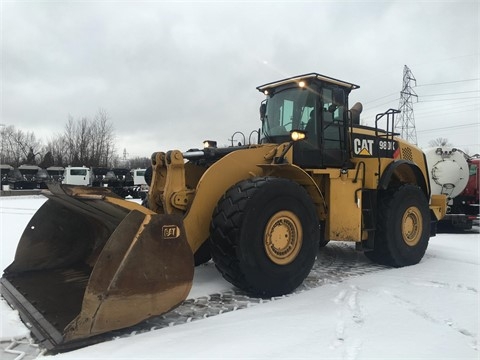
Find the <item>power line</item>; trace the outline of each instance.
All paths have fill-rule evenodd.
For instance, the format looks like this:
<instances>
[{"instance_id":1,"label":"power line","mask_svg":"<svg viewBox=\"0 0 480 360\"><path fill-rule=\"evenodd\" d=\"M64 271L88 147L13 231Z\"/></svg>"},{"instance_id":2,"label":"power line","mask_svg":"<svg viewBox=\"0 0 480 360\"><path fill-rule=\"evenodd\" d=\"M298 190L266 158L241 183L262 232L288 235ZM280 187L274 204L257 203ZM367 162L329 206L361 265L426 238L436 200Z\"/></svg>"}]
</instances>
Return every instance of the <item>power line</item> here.
<instances>
[{"instance_id":1,"label":"power line","mask_svg":"<svg viewBox=\"0 0 480 360\"><path fill-rule=\"evenodd\" d=\"M462 97L442 99L418 100L417 103L425 104L426 103L443 101L446 102L450 102L457 101L457 104L465 103L474 100L480 100L480 97ZM371 106L369 110L365 111L361 116L362 121L367 121L378 113L375 109L379 108L385 105L391 104L396 101L401 99L397 97L397 98L378 104ZM471 93L476 93L480 92L480 90L470 90L468 91L454 92L434 94L422 95L417 96L420 98L451 95ZM415 87L446 84L459 83L480 80L480 78L474 78L472 79L468 79L444 82L426 84L420 85L416 85ZM364 102L364 104L370 104L383 99L390 97L396 93L392 93L387 95ZM453 108L447 104L447 110L452 110L458 108L464 108L457 106ZM424 113L424 111L420 110L420 113ZM435 108L434 112L439 108ZM471 104L474 106L477 104Z\"/></svg>"},{"instance_id":2,"label":"power line","mask_svg":"<svg viewBox=\"0 0 480 360\"><path fill-rule=\"evenodd\" d=\"M420 115L418 111L416 113L417 117L421 119L433 117L445 116L452 115L452 114L457 115L461 113L469 112L469 113L473 112L479 109L463 109L458 111L454 109L451 110L453 111L432 111L420 113Z\"/></svg>"},{"instance_id":3,"label":"power line","mask_svg":"<svg viewBox=\"0 0 480 360\"><path fill-rule=\"evenodd\" d=\"M471 91L454 92L448 93L435 94L425 95L418 95L421 97L429 97L436 96L453 95L457 94L472 93L476 93L480 92L480 90L473 90Z\"/></svg>"},{"instance_id":4,"label":"power line","mask_svg":"<svg viewBox=\"0 0 480 360\"><path fill-rule=\"evenodd\" d=\"M399 99L400 101L400 98L395 98L397 99L393 99L387 102L384 102L384 103L373 106L372 109L378 108L384 105L390 104L394 102L396 103Z\"/></svg>"},{"instance_id":5,"label":"power line","mask_svg":"<svg viewBox=\"0 0 480 360\"><path fill-rule=\"evenodd\" d=\"M364 105L367 104L378 101L378 100L382 100L383 99L397 94L396 92L394 93L380 97L380 98L375 99L364 102L363 103ZM396 101L400 98L396 98L395 101Z\"/></svg>"},{"instance_id":6,"label":"power line","mask_svg":"<svg viewBox=\"0 0 480 360\"><path fill-rule=\"evenodd\" d=\"M428 103L433 100L424 100L427 105L423 105L419 107L421 108L423 107L428 109L432 107L436 109L441 107L438 106L442 106L446 108L451 108L455 106L461 106L462 104L466 106L475 105L479 103L480 99L480 97L468 97L467 99L461 98L456 98L460 100L453 102L453 103L448 100L445 100L445 104L441 105L428 105ZM418 102L423 104L423 101Z\"/></svg>"},{"instance_id":7,"label":"power line","mask_svg":"<svg viewBox=\"0 0 480 360\"><path fill-rule=\"evenodd\" d=\"M471 79L459 80L446 82L434 83L418 85L414 86L416 87L430 86L439 85L448 84L464 82L475 81L480 80L480 78L475 78Z\"/></svg>"},{"instance_id":8,"label":"power line","mask_svg":"<svg viewBox=\"0 0 480 360\"><path fill-rule=\"evenodd\" d=\"M434 102L443 101L454 101L458 100L473 99L480 99L480 97L478 96L476 97L467 97L457 98L443 99L425 100L420 100L417 102L422 103Z\"/></svg>"},{"instance_id":9,"label":"power line","mask_svg":"<svg viewBox=\"0 0 480 360\"><path fill-rule=\"evenodd\" d=\"M420 130L416 132L422 133L420 132L425 132L429 131L430 132L444 130L451 129L456 128L454 129L461 128L470 127L474 126L478 126L478 123L468 123L470 124L465 124L455 125L438 128L421 130Z\"/></svg>"},{"instance_id":10,"label":"power line","mask_svg":"<svg viewBox=\"0 0 480 360\"><path fill-rule=\"evenodd\" d=\"M473 99L480 100L480 97L465 100L461 100L451 105L447 104L436 106L427 105L433 101L420 101L417 103L423 105L423 107L417 108L416 107L415 114L422 118L432 116L436 116L431 114L435 114L448 115L453 113L457 114L461 112L468 112L477 111L480 103L471 100ZM373 107L361 114L361 119L364 123L372 120L374 116L379 112L374 110L383 105L394 102L393 101L386 103Z\"/></svg>"},{"instance_id":11,"label":"power line","mask_svg":"<svg viewBox=\"0 0 480 360\"><path fill-rule=\"evenodd\" d=\"M451 81L447 82L433 83L428 84L416 85L413 87L419 87L436 85L447 84L464 82L480 80L480 78L473 78L475 79L470 79ZM480 90L472 90L474 91L457 92L440 94L420 95L418 96L423 97L437 96L446 95L474 92L480 92ZM387 98L396 94L398 93L392 93L378 98L366 101L361 101L364 105L368 104ZM395 99L391 101L397 101L400 99L398 98ZM382 104L378 105L376 106L381 106Z\"/></svg>"},{"instance_id":12,"label":"power line","mask_svg":"<svg viewBox=\"0 0 480 360\"><path fill-rule=\"evenodd\" d=\"M448 103L436 105L432 105L427 101L425 106L423 102L420 102L421 105L416 109L416 113L422 113L434 111L439 110L444 110L448 111L454 109L458 109L471 107L475 107L480 105L479 99L473 99L461 100L452 104L453 103Z\"/></svg>"}]
</instances>

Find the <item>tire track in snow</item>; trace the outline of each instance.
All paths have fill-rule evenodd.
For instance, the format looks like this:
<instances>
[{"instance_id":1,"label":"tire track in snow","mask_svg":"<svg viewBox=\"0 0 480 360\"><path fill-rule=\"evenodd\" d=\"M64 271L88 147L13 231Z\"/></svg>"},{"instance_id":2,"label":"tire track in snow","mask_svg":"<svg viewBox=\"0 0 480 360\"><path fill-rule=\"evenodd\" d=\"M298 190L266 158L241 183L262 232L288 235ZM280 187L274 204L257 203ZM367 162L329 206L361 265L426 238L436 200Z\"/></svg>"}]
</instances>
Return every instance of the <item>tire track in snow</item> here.
<instances>
[{"instance_id":1,"label":"tire track in snow","mask_svg":"<svg viewBox=\"0 0 480 360\"><path fill-rule=\"evenodd\" d=\"M383 294L385 294L392 298L396 303L409 311L425 320L429 321L437 325L444 325L449 327L453 330L466 337L467 337L471 347L476 350L478 350L478 344L477 335L469 331L458 326L450 319L440 319L432 315L426 310L420 307L420 305L413 302L397 294L395 294L389 291L383 291ZM444 284L449 286L448 284Z\"/></svg>"},{"instance_id":2,"label":"tire track in snow","mask_svg":"<svg viewBox=\"0 0 480 360\"><path fill-rule=\"evenodd\" d=\"M360 329L363 327L365 320L358 302L358 295L359 291L356 286L350 286L350 289L342 289L339 293L333 300L336 304L340 306L339 315L339 319L336 326L335 333L336 338L332 341L331 348L332 349L342 348L343 358L349 360L353 360L357 359L363 345L361 339L352 337L347 335L351 328Z\"/></svg>"},{"instance_id":3,"label":"tire track in snow","mask_svg":"<svg viewBox=\"0 0 480 360\"><path fill-rule=\"evenodd\" d=\"M163 315L154 317L130 328L115 331L97 337L95 342L114 340L113 339L133 336L137 334L199 320L232 311L236 311L269 302L278 300L328 284L334 284L342 282L346 279L390 268L372 263L361 253L355 251L353 243L333 242L326 247L320 250L311 272L304 282L291 294L268 299L252 297L237 289L186 300L174 310ZM364 320L358 302L358 289L354 288L349 289L343 296L336 296L344 308L344 320L337 325L336 333L339 344L344 346L344 358L351 360L355 360L361 350L362 344L359 339L354 339L345 346L344 341L344 336L347 326L362 326ZM34 343L30 350L25 352L25 359L34 359L42 350ZM11 360L16 358L4 352L2 353L2 360ZM1 349L5 349L10 342L0 341ZM22 338L23 343L29 342L28 338Z\"/></svg>"},{"instance_id":4,"label":"tire track in snow","mask_svg":"<svg viewBox=\"0 0 480 360\"><path fill-rule=\"evenodd\" d=\"M28 360L35 359L45 352L41 349L40 349L38 345L34 343L33 339L29 338L18 339L15 338L8 342L2 341L0 343L0 349L2 350L2 354L1 358L7 360L7 359L22 360Z\"/></svg>"},{"instance_id":5,"label":"tire track in snow","mask_svg":"<svg viewBox=\"0 0 480 360\"><path fill-rule=\"evenodd\" d=\"M478 290L474 287L468 286L461 284L456 284L452 286L452 284L436 281L415 281L410 283L413 285L427 287L442 288L446 288L453 289L458 291L471 292L474 294L478 294Z\"/></svg>"}]
</instances>

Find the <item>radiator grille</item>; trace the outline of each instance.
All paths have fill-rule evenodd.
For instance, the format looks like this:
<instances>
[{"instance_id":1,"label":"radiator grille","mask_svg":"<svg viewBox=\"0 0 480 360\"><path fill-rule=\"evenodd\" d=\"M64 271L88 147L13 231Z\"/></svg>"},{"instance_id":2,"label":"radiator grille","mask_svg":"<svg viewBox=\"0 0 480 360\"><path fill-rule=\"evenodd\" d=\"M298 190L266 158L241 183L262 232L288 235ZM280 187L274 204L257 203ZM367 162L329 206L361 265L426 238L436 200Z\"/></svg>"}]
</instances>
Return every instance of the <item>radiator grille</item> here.
<instances>
[{"instance_id":1,"label":"radiator grille","mask_svg":"<svg viewBox=\"0 0 480 360\"><path fill-rule=\"evenodd\" d=\"M413 163L413 157L412 150L410 148L406 147L404 148L402 148L402 158L406 160L412 161Z\"/></svg>"}]
</instances>

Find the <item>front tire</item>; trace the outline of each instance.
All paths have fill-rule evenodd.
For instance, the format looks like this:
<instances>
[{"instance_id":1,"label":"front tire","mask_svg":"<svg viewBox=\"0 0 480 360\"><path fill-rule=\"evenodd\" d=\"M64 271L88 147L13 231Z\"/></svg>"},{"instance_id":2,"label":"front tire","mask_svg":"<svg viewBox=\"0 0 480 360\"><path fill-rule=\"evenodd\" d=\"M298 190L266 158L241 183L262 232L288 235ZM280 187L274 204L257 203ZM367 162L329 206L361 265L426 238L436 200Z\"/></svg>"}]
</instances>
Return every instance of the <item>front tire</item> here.
<instances>
[{"instance_id":1,"label":"front tire","mask_svg":"<svg viewBox=\"0 0 480 360\"><path fill-rule=\"evenodd\" d=\"M211 258L210 245L209 241L205 241L200 247L194 254L194 265L197 266L202 265L208 262Z\"/></svg>"},{"instance_id":2,"label":"front tire","mask_svg":"<svg viewBox=\"0 0 480 360\"><path fill-rule=\"evenodd\" d=\"M291 292L302 283L309 273L315 261L320 236L319 231L319 224L314 204L305 189L296 183L287 179L270 177L261 177L243 181L230 188L219 202L214 212L211 228L211 253L216 266L225 279L241 289L253 294L266 297L283 295Z\"/></svg>"},{"instance_id":3,"label":"front tire","mask_svg":"<svg viewBox=\"0 0 480 360\"><path fill-rule=\"evenodd\" d=\"M427 249L430 235L430 212L427 198L420 188L414 185L406 184L397 189L389 190L379 194L377 226L373 251L364 252L366 256L373 261L382 264L397 267L407 266L417 264L423 257Z\"/></svg>"}]
</instances>

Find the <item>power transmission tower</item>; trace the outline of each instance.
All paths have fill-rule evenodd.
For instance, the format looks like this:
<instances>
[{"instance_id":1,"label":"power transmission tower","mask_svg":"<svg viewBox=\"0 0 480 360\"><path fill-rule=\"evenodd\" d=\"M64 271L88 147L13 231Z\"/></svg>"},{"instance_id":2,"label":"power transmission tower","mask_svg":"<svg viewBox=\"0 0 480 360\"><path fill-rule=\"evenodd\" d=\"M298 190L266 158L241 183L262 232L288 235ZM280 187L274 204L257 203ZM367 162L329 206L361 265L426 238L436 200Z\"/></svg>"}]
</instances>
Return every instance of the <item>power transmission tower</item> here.
<instances>
[{"instance_id":1,"label":"power transmission tower","mask_svg":"<svg viewBox=\"0 0 480 360\"><path fill-rule=\"evenodd\" d=\"M399 133L401 137L411 143L417 145L417 136L416 132L412 98L415 97L418 101L418 96L412 88L411 83L414 82L414 86L416 86L416 80L408 66L405 64L403 74L403 84L400 96L399 109L401 112L395 123L395 131Z\"/></svg>"}]
</instances>

